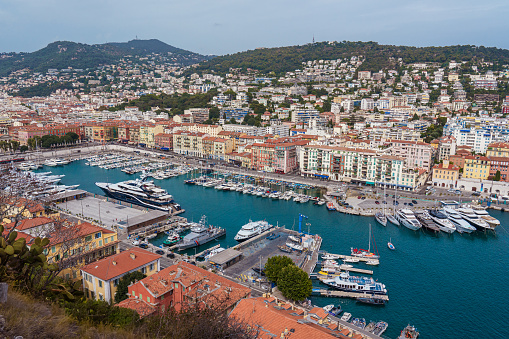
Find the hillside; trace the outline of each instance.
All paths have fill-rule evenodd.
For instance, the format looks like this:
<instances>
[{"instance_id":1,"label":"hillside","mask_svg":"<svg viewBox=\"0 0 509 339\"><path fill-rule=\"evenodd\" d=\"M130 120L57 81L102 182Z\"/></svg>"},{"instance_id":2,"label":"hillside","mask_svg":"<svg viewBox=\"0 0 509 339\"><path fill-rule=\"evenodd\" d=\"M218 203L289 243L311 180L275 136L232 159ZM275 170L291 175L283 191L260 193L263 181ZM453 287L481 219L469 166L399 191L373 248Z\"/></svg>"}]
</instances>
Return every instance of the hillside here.
<instances>
[{"instance_id":1,"label":"hillside","mask_svg":"<svg viewBox=\"0 0 509 339\"><path fill-rule=\"evenodd\" d=\"M304 61L321 59L328 60L361 55L365 56L366 60L359 70L377 71L394 67L398 58L402 58L404 63L425 62L434 62L443 63L450 60L463 61L469 61L473 59L482 59L496 63L500 65L509 63L509 50L473 46L419 47L381 45L375 42L348 42L344 41L335 43L322 42L304 45L251 50L230 55L220 56L202 63L192 71L200 73L214 71L221 74L227 73L230 68L239 68L245 70L249 68L258 70L263 73L267 74L273 71L278 75L301 68Z\"/></svg>"},{"instance_id":2,"label":"hillside","mask_svg":"<svg viewBox=\"0 0 509 339\"><path fill-rule=\"evenodd\" d=\"M59 41L51 43L46 47L31 53L11 53L0 55L0 76L6 76L13 72L21 69L28 68L32 71L37 72L45 72L49 69L60 69L70 67L79 69L94 68L101 65L114 63L126 55L134 55L141 56L153 53L162 54L166 54L168 61L184 65L188 65L209 59L209 57L174 47L155 39L149 40L134 40L124 43L111 43L91 45L65 41Z\"/></svg>"}]
</instances>

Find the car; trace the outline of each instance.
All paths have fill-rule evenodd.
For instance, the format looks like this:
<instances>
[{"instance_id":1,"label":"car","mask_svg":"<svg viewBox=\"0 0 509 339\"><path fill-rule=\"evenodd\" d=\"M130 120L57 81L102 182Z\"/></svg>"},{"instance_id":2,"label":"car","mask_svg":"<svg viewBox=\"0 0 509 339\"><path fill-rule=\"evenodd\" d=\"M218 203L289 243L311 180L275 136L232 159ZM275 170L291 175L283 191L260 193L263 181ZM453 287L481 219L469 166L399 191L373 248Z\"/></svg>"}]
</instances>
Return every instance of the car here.
<instances>
[{"instance_id":1,"label":"car","mask_svg":"<svg viewBox=\"0 0 509 339\"><path fill-rule=\"evenodd\" d=\"M413 205L414 204L417 204L417 201L416 200L412 200Z\"/></svg>"},{"instance_id":2,"label":"car","mask_svg":"<svg viewBox=\"0 0 509 339\"><path fill-rule=\"evenodd\" d=\"M164 255L166 253L162 250L156 250L155 253L160 255Z\"/></svg>"},{"instance_id":3,"label":"car","mask_svg":"<svg viewBox=\"0 0 509 339\"><path fill-rule=\"evenodd\" d=\"M360 198L363 200L365 200L367 198L364 196Z\"/></svg>"},{"instance_id":4,"label":"car","mask_svg":"<svg viewBox=\"0 0 509 339\"><path fill-rule=\"evenodd\" d=\"M361 199L361 196L358 196L358 199Z\"/></svg>"},{"instance_id":5,"label":"car","mask_svg":"<svg viewBox=\"0 0 509 339\"><path fill-rule=\"evenodd\" d=\"M375 200L375 204L377 204L377 205L381 203L377 200L376 202Z\"/></svg>"},{"instance_id":6,"label":"car","mask_svg":"<svg viewBox=\"0 0 509 339\"><path fill-rule=\"evenodd\" d=\"M386 204L387 204L387 201L384 201L381 203Z\"/></svg>"},{"instance_id":7,"label":"car","mask_svg":"<svg viewBox=\"0 0 509 339\"><path fill-rule=\"evenodd\" d=\"M393 201L394 206L395 205L399 205L399 202L397 201Z\"/></svg>"},{"instance_id":8,"label":"car","mask_svg":"<svg viewBox=\"0 0 509 339\"><path fill-rule=\"evenodd\" d=\"M479 196L482 194L479 192L474 192L473 191L472 196Z\"/></svg>"},{"instance_id":9,"label":"car","mask_svg":"<svg viewBox=\"0 0 509 339\"><path fill-rule=\"evenodd\" d=\"M413 207L415 205L412 203L408 203L408 207L409 206Z\"/></svg>"},{"instance_id":10,"label":"car","mask_svg":"<svg viewBox=\"0 0 509 339\"><path fill-rule=\"evenodd\" d=\"M406 202L404 202L404 205L408 205L408 203Z\"/></svg>"},{"instance_id":11,"label":"car","mask_svg":"<svg viewBox=\"0 0 509 339\"><path fill-rule=\"evenodd\" d=\"M149 248L148 247L148 245L144 243L140 243L139 245L138 243L138 247L145 249Z\"/></svg>"},{"instance_id":12,"label":"car","mask_svg":"<svg viewBox=\"0 0 509 339\"><path fill-rule=\"evenodd\" d=\"M171 259L175 258L175 254L171 252L169 253L167 253L166 256L167 257Z\"/></svg>"},{"instance_id":13,"label":"car","mask_svg":"<svg viewBox=\"0 0 509 339\"><path fill-rule=\"evenodd\" d=\"M261 276L265 276L265 274L264 270L259 268L260 267L253 267L252 270L257 273L261 275Z\"/></svg>"},{"instance_id":14,"label":"car","mask_svg":"<svg viewBox=\"0 0 509 339\"><path fill-rule=\"evenodd\" d=\"M386 192L385 197L389 197L389 193L388 195Z\"/></svg>"}]
</instances>

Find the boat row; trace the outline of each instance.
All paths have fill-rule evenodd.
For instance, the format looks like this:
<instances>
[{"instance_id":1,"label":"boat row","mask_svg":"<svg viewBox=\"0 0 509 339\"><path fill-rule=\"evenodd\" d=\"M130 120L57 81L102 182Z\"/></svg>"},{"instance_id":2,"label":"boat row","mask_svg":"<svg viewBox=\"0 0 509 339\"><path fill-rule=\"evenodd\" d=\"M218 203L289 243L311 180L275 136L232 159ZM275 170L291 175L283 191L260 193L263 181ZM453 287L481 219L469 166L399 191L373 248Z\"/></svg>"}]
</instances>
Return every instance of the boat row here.
<instances>
[{"instance_id":1,"label":"boat row","mask_svg":"<svg viewBox=\"0 0 509 339\"><path fill-rule=\"evenodd\" d=\"M53 158L51 159L45 160L44 165L47 166L53 167L66 165L70 163L71 161L72 160L68 160L59 158Z\"/></svg>"},{"instance_id":2,"label":"boat row","mask_svg":"<svg viewBox=\"0 0 509 339\"><path fill-rule=\"evenodd\" d=\"M452 233L456 231L460 233L471 233L477 230L478 231L494 230L500 224L499 220L493 217L484 209L474 209L466 206L455 209L450 207L445 207L441 209L433 209L416 212L409 209L400 209L394 215L378 213L374 216L377 222L385 226L388 221L398 226L402 225L412 230L417 230L423 228L435 232L439 232Z\"/></svg>"},{"instance_id":3,"label":"boat row","mask_svg":"<svg viewBox=\"0 0 509 339\"><path fill-rule=\"evenodd\" d=\"M27 162L23 162L17 165L17 168L24 171L27 171L39 169L42 166L33 162L29 161Z\"/></svg>"}]
</instances>

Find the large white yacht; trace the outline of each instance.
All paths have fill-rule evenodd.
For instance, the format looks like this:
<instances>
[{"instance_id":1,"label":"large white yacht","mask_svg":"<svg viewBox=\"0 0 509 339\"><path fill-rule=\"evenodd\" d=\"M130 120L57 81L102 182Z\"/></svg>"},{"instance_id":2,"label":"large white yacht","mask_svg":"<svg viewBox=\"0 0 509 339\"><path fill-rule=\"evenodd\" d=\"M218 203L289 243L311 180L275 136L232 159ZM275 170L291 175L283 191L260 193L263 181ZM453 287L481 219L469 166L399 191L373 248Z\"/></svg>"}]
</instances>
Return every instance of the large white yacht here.
<instances>
[{"instance_id":1,"label":"large white yacht","mask_svg":"<svg viewBox=\"0 0 509 339\"><path fill-rule=\"evenodd\" d=\"M478 230L484 231L489 229L493 229L491 227L485 220L475 213L473 209L469 208L462 207L457 209L457 212L461 215L463 219L467 221L474 226Z\"/></svg>"},{"instance_id":2,"label":"large white yacht","mask_svg":"<svg viewBox=\"0 0 509 339\"><path fill-rule=\"evenodd\" d=\"M397 211L397 212L394 216L397 221L404 226L412 230L417 230L421 228L422 227L420 223L417 219L412 211L408 209L401 209Z\"/></svg>"},{"instance_id":3,"label":"large white yacht","mask_svg":"<svg viewBox=\"0 0 509 339\"><path fill-rule=\"evenodd\" d=\"M451 208L450 208L445 207L441 212L446 215L451 222L456 228L456 230L460 233L470 233L476 230L476 228L470 224L470 223L463 219L459 213L455 210Z\"/></svg>"},{"instance_id":4,"label":"large white yacht","mask_svg":"<svg viewBox=\"0 0 509 339\"><path fill-rule=\"evenodd\" d=\"M445 214L437 210L432 209L428 211L431 218L437 225L440 229L442 231L448 233L452 233L456 231L456 227L448 218Z\"/></svg>"},{"instance_id":5,"label":"large white yacht","mask_svg":"<svg viewBox=\"0 0 509 339\"><path fill-rule=\"evenodd\" d=\"M245 224L239 231L234 238L237 241L241 242L247 240L264 232L274 227L264 220L256 221L249 220L249 223Z\"/></svg>"},{"instance_id":6,"label":"large white yacht","mask_svg":"<svg viewBox=\"0 0 509 339\"><path fill-rule=\"evenodd\" d=\"M490 225L491 229L496 229L494 228L500 225L500 221L497 219L493 217L484 209L473 209L473 212L479 217L485 221Z\"/></svg>"}]
</instances>

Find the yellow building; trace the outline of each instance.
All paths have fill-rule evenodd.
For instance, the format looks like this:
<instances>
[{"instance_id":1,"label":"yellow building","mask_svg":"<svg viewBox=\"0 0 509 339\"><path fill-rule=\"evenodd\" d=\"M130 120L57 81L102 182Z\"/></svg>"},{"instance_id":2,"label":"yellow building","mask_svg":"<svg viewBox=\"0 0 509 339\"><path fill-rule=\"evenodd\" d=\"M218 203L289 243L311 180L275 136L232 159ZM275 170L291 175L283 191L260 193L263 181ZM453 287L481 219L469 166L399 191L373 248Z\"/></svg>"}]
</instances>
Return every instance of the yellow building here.
<instances>
[{"instance_id":1,"label":"yellow building","mask_svg":"<svg viewBox=\"0 0 509 339\"><path fill-rule=\"evenodd\" d=\"M126 274L138 271L148 276L158 272L160 269L160 262L161 256L142 249L137 246L123 252L95 262L81 268L82 276L83 289L87 298L98 300L103 300L112 303L120 280Z\"/></svg>"},{"instance_id":2,"label":"yellow building","mask_svg":"<svg viewBox=\"0 0 509 339\"><path fill-rule=\"evenodd\" d=\"M509 143L501 142L495 142L497 143L493 143L489 144L486 152L486 156L489 157L509 157Z\"/></svg>"},{"instance_id":3,"label":"yellow building","mask_svg":"<svg viewBox=\"0 0 509 339\"><path fill-rule=\"evenodd\" d=\"M92 129L92 137L93 141L100 142L106 142L116 140L118 137L118 128L116 124L110 123L105 123L107 122L99 124L93 126Z\"/></svg>"},{"instance_id":4,"label":"yellow building","mask_svg":"<svg viewBox=\"0 0 509 339\"><path fill-rule=\"evenodd\" d=\"M178 131L173 134L173 149L175 153L183 154L192 156L201 157L203 156L203 146L202 141L203 137L207 136L206 134L198 132L182 131Z\"/></svg>"},{"instance_id":5,"label":"yellow building","mask_svg":"<svg viewBox=\"0 0 509 339\"><path fill-rule=\"evenodd\" d=\"M202 140L203 153L203 157L209 158L211 159L226 160L226 154L232 152L234 148L234 143L232 140L213 137L203 137Z\"/></svg>"},{"instance_id":6,"label":"yellow building","mask_svg":"<svg viewBox=\"0 0 509 339\"><path fill-rule=\"evenodd\" d=\"M463 178L483 179L487 179L489 175L490 169L490 162L488 158L483 156L465 156L465 162L463 170Z\"/></svg>"},{"instance_id":7,"label":"yellow building","mask_svg":"<svg viewBox=\"0 0 509 339\"><path fill-rule=\"evenodd\" d=\"M5 201L6 203L0 207L1 214L4 218L3 223L10 223L16 216L20 216L24 218L34 218L39 217L46 216L44 207L39 203L28 199L22 198L13 199L9 201Z\"/></svg>"},{"instance_id":8,"label":"yellow building","mask_svg":"<svg viewBox=\"0 0 509 339\"><path fill-rule=\"evenodd\" d=\"M433 177L433 181L438 180L442 180L451 181L455 182L459 177L459 167L449 163L449 161L445 161L442 163L438 164L433 167L433 171L432 173Z\"/></svg>"}]
</instances>

